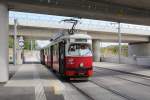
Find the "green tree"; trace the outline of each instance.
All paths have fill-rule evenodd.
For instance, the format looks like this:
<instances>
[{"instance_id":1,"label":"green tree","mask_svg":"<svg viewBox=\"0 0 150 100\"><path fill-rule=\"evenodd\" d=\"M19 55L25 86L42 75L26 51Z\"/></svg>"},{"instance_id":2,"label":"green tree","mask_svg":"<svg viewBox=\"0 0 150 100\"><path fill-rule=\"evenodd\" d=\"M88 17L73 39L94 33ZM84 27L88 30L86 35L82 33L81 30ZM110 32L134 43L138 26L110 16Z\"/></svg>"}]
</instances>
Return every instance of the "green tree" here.
<instances>
[{"instance_id":1,"label":"green tree","mask_svg":"<svg viewBox=\"0 0 150 100\"><path fill-rule=\"evenodd\" d=\"M117 45L111 45L106 47L105 47L101 49L101 53L102 52L104 56L113 56L114 54L114 56L118 55L119 51L119 46ZM126 45L122 45L122 56L128 56L128 46Z\"/></svg>"},{"instance_id":2,"label":"green tree","mask_svg":"<svg viewBox=\"0 0 150 100\"><path fill-rule=\"evenodd\" d=\"M9 48L13 48L14 42L13 41L13 37L9 36Z\"/></svg>"},{"instance_id":3,"label":"green tree","mask_svg":"<svg viewBox=\"0 0 150 100\"><path fill-rule=\"evenodd\" d=\"M31 50L31 40L25 40L24 43L24 49L29 50ZM34 40L32 40L32 49L36 49L37 47L37 42Z\"/></svg>"}]
</instances>

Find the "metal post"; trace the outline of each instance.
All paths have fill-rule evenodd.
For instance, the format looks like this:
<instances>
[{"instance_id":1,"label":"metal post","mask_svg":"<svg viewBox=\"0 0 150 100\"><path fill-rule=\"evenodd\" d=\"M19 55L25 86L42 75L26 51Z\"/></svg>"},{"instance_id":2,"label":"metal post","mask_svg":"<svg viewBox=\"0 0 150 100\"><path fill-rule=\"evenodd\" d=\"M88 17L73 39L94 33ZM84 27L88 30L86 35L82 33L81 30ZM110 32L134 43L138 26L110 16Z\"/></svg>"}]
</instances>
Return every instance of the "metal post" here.
<instances>
[{"instance_id":1,"label":"metal post","mask_svg":"<svg viewBox=\"0 0 150 100\"><path fill-rule=\"evenodd\" d=\"M16 65L16 47L17 35L17 19L14 19L14 46L13 59L14 65Z\"/></svg>"},{"instance_id":2,"label":"metal post","mask_svg":"<svg viewBox=\"0 0 150 100\"><path fill-rule=\"evenodd\" d=\"M119 55L118 53L119 59L119 65L121 62L121 54L122 50L120 49L122 49L121 45L122 41L121 34L120 22L118 22L118 36L119 48Z\"/></svg>"},{"instance_id":3,"label":"metal post","mask_svg":"<svg viewBox=\"0 0 150 100\"><path fill-rule=\"evenodd\" d=\"M100 58L100 62L102 62L102 49L101 51L102 47L102 41L100 41L100 55L101 53Z\"/></svg>"},{"instance_id":4,"label":"metal post","mask_svg":"<svg viewBox=\"0 0 150 100\"><path fill-rule=\"evenodd\" d=\"M31 39L30 43L31 41L30 47L31 53L33 50L33 41Z\"/></svg>"}]
</instances>

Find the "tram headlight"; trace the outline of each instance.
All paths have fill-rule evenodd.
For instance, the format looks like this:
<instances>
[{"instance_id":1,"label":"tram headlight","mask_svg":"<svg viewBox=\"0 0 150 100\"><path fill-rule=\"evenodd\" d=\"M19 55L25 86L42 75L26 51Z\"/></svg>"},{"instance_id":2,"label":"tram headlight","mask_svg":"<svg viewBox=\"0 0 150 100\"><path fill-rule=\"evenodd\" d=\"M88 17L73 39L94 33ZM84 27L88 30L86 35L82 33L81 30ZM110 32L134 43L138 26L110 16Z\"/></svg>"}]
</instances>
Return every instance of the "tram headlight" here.
<instances>
[{"instance_id":1,"label":"tram headlight","mask_svg":"<svg viewBox=\"0 0 150 100\"><path fill-rule=\"evenodd\" d=\"M82 63L80 63L80 67L84 67L84 64Z\"/></svg>"}]
</instances>

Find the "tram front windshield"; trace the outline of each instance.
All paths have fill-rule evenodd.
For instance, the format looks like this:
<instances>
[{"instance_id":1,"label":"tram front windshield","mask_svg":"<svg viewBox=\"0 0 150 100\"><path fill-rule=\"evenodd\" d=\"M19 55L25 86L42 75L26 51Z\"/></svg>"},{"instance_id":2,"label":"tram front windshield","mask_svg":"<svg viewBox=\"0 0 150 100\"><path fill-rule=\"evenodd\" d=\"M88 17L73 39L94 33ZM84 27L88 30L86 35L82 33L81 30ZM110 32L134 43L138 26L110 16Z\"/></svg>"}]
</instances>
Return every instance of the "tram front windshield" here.
<instances>
[{"instance_id":1,"label":"tram front windshield","mask_svg":"<svg viewBox=\"0 0 150 100\"><path fill-rule=\"evenodd\" d=\"M72 44L69 46L68 53L70 56L92 56L92 51L91 53L90 45L88 44Z\"/></svg>"}]
</instances>

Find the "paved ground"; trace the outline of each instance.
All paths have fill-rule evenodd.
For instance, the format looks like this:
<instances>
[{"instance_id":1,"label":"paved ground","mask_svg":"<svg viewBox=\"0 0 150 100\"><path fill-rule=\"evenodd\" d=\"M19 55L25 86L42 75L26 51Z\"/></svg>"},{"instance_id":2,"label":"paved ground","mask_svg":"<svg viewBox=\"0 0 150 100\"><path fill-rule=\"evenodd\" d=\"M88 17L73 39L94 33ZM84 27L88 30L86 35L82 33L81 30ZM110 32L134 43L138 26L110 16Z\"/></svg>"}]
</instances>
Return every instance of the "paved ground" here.
<instances>
[{"instance_id":1,"label":"paved ground","mask_svg":"<svg viewBox=\"0 0 150 100\"><path fill-rule=\"evenodd\" d=\"M131 73L138 74L150 77L150 66L140 66L136 65L122 64L109 63L103 62L96 62L95 61L94 66L104 68L116 70L121 71L127 72Z\"/></svg>"},{"instance_id":2,"label":"paved ground","mask_svg":"<svg viewBox=\"0 0 150 100\"><path fill-rule=\"evenodd\" d=\"M62 92L64 87L63 86L61 82L48 70L43 66L41 65L32 64L28 65L20 65L15 67L12 65L10 65L10 72L12 75L11 80L8 81L5 85L0 87L0 95L0 100L55 100L63 100ZM16 74L15 72L16 70Z\"/></svg>"},{"instance_id":3,"label":"paved ground","mask_svg":"<svg viewBox=\"0 0 150 100\"><path fill-rule=\"evenodd\" d=\"M11 65L10 68L10 72L12 75L11 80L7 82L4 86L0 85L0 100L150 100L150 77L144 77L146 76L150 76L150 68L145 66L128 65L124 64L104 63L103 63L98 62L93 65L98 67L94 67L94 75L87 81L63 81L59 75L55 75L43 66L41 65L34 64L22 65L15 67ZM123 73L125 72L123 71L127 72L129 73ZM130 74L133 73L135 74ZM141 75L136 75L139 74Z\"/></svg>"},{"instance_id":4,"label":"paved ground","mask_svg":"<svg viewBox=\"0 0 150 100\"><path fill-rule=\"evenodd\" d=\"M15 73L16 71L17 73L18 68L19 70L20 65L13 66L15 65L11 64L9 66L9 79L11 79Z\"/></svg>"}]
</instances>

